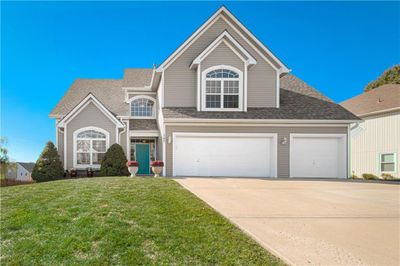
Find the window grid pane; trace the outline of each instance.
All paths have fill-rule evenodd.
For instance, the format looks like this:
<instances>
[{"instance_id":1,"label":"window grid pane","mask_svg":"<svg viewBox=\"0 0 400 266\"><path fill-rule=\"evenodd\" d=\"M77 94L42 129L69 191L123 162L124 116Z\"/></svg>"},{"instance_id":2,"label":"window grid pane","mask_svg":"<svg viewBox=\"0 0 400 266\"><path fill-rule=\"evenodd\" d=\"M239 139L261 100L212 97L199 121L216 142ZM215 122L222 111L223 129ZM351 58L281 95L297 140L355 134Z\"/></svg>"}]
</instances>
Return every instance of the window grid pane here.
<instances>
[{"instance_id":1,"label":"window grid pane","mask_svg":"<svg viewBox=\"0 0 400 266\"><path fill-rule=\"evenodd\" d=\"M239 106L239 96L237 95L224 95L224 108L238 108Z\"/></svg>"},{"instance_id":2,"label":"window grid pane","mask_svg":"<svg viewBox=\"0 0 400 266\"><path fill-rule=\"evenodd\" d=\"M238 94L239 92L239 81L233 81L227 80L225 81L224 82L224 94Z\"/></svg>"},{"instance_id":3,"label":"window grid pane","mask_svg":"<svg viewBox=\"0 0 400 266\"><path fill-rule=\"evenodd\" d=\"M220 108L221 102L221 96L219 95L206 95L206 108Z\"/></svg>"},{"instance_id":4,"label":"window grid pane","mask_svg":"<svg viewBox=\"0 0 400 266\"><path fill-rule=\"evenodd\" d=\"M211 71L205 76L208 78L238 78L239 76L236 72L226 69L219 69Z\"/></svg>"},{"instance_id":5,"label":"window grid pane","mask_svg":"<svg viewBox=\"0 0 400 266\"><path fill-rule=\"evenodd\" d=\"M206 93L209 94L220 94L221 92L221 81L215 80L207 80L206 83Z\"/></svg>"},{"instance_id":6,"label":"window grid pane","mask_svg":"<svg viewBox=\"0 0 400 266\"><path fill-rule=\"evenodd\" d=\"M77 164L90 164L90 153L77 153Z\"/></svg>"},{"instance_id":7,"label":"window grid pane","mask_svg":"<svg viewBox=\"0 0 400 266\"><path fill-rule=\"evenodd\" d=\"M106 152L106 141L104 140L93 140L92 145L92 152Z\"/></svg>"},{"instance_id":8,"label":"window grid pane","mask_svg":"<svg viewBox=\"0 0 400 266\"><path fill-rule=\"evenodd\" d=\"M106 138L105 134L94 130L87 130L82 132L77 135L77 138L91 138L104 139Z\"/></svg>"},{"instance_id":9,"label":"window grid pane","mask_svg":"<svg viewBox=\"0 0 400 266\"><path fill-rule=\"evenodd\" d=\"M381 157L381 162L394 162L394 154L382 154Z\"/></svg>"},{"instance_id":10,"label":"window grid pane","mask_svg":"<svg viewBox=\"0 0 400 266\"><path fill-rule=\"evenodd\" d=\"M395 164L393 163L381 163L381 172L394 172L395 168Z\"/></svg>"}]
</instances>

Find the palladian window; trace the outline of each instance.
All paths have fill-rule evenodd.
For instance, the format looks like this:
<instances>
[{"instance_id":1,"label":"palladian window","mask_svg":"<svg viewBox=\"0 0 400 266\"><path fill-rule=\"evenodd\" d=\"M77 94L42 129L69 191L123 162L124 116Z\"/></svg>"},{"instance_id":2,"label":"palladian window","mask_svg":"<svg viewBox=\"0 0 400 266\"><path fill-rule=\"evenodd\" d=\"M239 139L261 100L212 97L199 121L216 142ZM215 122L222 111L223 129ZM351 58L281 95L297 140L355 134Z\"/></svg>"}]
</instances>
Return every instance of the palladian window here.
<instances>
[{"instance_id":1,"label":"palladian window","mask_svg":"<svg viewBox=\"0 0 400 266\"><path fill-rule=\"evenodd\" d=\"M100 129L89 129L87 130L79 130L74 134L75 150L75 164L78 168L79 166L84 167L90 166L95 167L100 166L101 162L104 157L105 153L108 148L108 133Z\"/></svg>"},{"instance_id":2,"label":"palladian window","mask_svg":"<svg viewBox=\"0 0 400 266\"><path fill-rule=\"evenodd\" d=\"M227 69L221 68L207 72L205 76L205 109L240 109L240 94L241 93L240 86L241 82L239 73L235 71Z\"/></svg>"}]
</instances>

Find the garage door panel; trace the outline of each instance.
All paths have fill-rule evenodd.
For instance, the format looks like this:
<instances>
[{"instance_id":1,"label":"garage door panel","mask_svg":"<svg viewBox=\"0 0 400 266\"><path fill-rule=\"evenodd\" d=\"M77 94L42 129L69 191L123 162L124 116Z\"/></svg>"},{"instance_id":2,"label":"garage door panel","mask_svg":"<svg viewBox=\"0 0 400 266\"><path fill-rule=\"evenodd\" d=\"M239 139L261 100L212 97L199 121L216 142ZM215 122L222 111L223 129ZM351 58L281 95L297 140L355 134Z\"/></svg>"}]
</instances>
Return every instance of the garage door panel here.
<instances>
[{"instance_id":1,"label":"garage door panel","mask_svg":"<svg viewBox=\"0 0 400 266\"><path fill-rule=\"evenodd\" d=\"M291 146L291 177L305 177L328 178L332 178L345 177L345 166L346 154L345 143L343 135L336 136L310 137L305 136L303 137L298 136L292 137Z\"/></svg>"},{"instance_id":2,"label":"garage door panel","mask_svg":"<svg viewBox=\"0 0 400 266\"><path fill-rule=\"evenodd\" d=\"M269 137L262 137L208 136L204 137L200 136L177 136L174 141L174 174L180 176L242 176L267 177L271 176L272 147L271 142L273 138Z\"/></svg>"}]
</instances>

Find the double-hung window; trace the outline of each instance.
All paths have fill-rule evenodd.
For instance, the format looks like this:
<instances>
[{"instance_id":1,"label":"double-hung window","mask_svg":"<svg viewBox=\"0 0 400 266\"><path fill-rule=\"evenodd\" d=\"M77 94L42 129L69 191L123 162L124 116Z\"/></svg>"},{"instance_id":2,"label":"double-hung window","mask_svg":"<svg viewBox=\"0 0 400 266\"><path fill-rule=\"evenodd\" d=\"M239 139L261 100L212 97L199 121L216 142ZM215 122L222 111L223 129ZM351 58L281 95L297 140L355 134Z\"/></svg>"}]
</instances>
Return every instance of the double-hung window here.
<instances>
[{"instance_id":1,"label":"double-hung window","mask_svg":"<svg viewBox=\"0 0 400 266\"><path fill-rule=\"evenodd\" d=\"M109 142L108 133L100 129L88 129L86 130L79 130L75 132L74 137L75 152L74 155L75 158L74 163L75 167L99 167L107 149L108 149Z\"/></svg>"},{"instance_id":2,"label":"double-hung window","mask_svg":"<svg viewBox=\"0 0 400 266\"><path fill-rule=\"evenodd\" d=\"M394 153L383 153L385 154L380 154L380 171L383 172L395 172L396 154Z\"/></svg>"},{"instance_id":3,"label":"double-hung window","mask_svg":"<svg viewBox=\"0 0 400 266\"><path fill-rule=\"evenodd\" d=\"M237 71L232 70L224 68L220 68L209 71L205 74L204 99L203 103L204 107L204 110L240 110L241 106L241 74Z\"/></svg>"}]
</instances>

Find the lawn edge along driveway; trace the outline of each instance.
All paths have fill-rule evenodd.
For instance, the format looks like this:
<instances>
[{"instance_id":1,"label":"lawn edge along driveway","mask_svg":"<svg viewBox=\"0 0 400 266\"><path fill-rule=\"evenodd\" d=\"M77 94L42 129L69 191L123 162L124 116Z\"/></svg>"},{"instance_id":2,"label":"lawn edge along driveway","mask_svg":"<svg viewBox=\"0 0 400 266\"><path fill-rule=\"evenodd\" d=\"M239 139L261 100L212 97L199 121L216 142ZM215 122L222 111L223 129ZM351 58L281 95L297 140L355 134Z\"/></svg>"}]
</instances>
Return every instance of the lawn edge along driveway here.
<instances>
[{"instance_id":1,"label":"lawn edge along driveway","mask_svg":"<svg viewBox=\"0 0 400 266\"><path fill-rule=\"evenodd\" d=\"M154 264L186 264L279 265L284 263L272 255L246 234L196 196L171 179L163 178L153 178L103 177L65 180L19 186L1 188L1 264Z\"/></svg>"}]
</instances>

